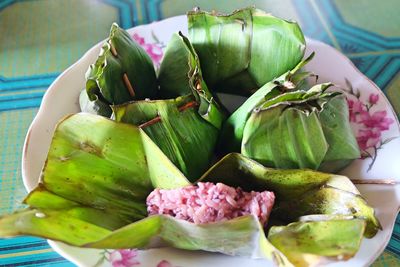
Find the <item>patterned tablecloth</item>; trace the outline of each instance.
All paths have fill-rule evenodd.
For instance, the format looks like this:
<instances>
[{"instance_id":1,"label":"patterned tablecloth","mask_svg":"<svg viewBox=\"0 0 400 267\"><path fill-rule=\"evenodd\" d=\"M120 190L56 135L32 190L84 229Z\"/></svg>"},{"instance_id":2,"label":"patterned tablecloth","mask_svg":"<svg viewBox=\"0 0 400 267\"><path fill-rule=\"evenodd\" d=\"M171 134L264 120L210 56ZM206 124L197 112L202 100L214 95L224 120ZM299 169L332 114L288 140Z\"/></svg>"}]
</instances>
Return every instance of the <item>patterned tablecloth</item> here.
<instances>
[{"instance_id":1,"label":"patterned tablecloth","mask_svg":"<svg viewBox=\"0 0 400 267\"><path fill-rule=\"evenodd\" d=\"M383 1L369 0L350 1L346 0L276 0L242 1L222 0L218 1L168 0L58 0L26 0L0 0L0 214L7 213L21 207L21 201L26 193L21 180L21 151L25 134L39 107L43 94L55 78L65 69L82 56L85 51L100 40L107 37L111 23L115 21L125 28L181 14L197 5L206 10L214 9L225 12L253 4L278 16L297 20L307 36L324 41L347 55L361 71L374 81L385 93L393 105L398 115L400 115L400 33L400 0L387 0ZM0 266L44 266L49 265L74 266L51 249L44 239L29 237L20 237L9 239L0 239ZM399 216L389 245L373 266L400 266L400 216Z\"/></svg>"}]
</instances>

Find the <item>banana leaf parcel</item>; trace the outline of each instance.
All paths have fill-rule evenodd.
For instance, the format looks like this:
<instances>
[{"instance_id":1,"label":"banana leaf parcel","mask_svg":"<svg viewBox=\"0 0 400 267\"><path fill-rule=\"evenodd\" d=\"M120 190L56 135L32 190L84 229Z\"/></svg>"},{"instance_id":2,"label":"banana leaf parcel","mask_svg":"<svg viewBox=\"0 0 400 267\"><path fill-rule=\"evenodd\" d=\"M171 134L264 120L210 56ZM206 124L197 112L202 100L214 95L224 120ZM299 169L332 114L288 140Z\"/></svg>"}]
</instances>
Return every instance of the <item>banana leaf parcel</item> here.
<instances>
[{"instance_id":1,"label":"banana leaf parcel","mask_svg":"<svg viewBox=\"0 0 400 267\"><path fill-rule=\"evenodd\" d=\"M300 63L292 70L263 86L229 117L225 123L221 135L221 149L227 152L240 150L243 155L256 160L266 166L286 169L303 168L317 169L330 172L335 172L347 166L351 161L360 157L360 152L357 142L350 126L348 107L345 97L342 93L334 91L326 91L333 84L329 83L318 84L304 91L304 79L311 75L307 72L301 72L300 68L312 59L312 55Z\"/></svg>"},{"instance_id":2,"label":"banana leaf parcel","mask_svg":"<svg viewBox=\"0 0 400 267\"><path fill-rule=\"evenodd\" d=\"M168 99L133 101L120 105L112 105L113 117L116 121L130 123L138 126L144 130L174 164L192 181L196 181L208 167L212 158L220 129L225 116L219 105L214 99L202 77L199 60L192 46L186 37L180 33L173 35L171 43L174 46L168 46L165 58L160 67L160 95L166 96L175 98ZM175 62L174 68L170 68L169 58L174 57L176 49L180 50L177 55L185 55L180 58L181 62ZM176 73L185 75L176 78ZM173 86L178 84L182 86L178 88Z\"/></svg>"},{"instance_id":3,"label":"banana leaf parcel","mask_svg":"<svg viewBox=\"0 0 400 267\"><path fill-rule=\"evenodd\" d=\"M302 32L297 23L277 18L258 9L250 7L238 10L229 15L224 15L196 10L188 12L188 19L189 37L195 49L199 56L205 81L214 91L234 94L249 95L266 83L279 76L296 66L303 57L305 48L305 40Z\"/></svg>"},{"instance_id":4,"label":"banana leaf parcel","mask_svg":"<svg viewBox=\"0 0 400 267\"><path fill-rule=\"evenodd\" d=\"M87 112L109 117L117 121L133 124L143 129L147 134L161 149L166 155L191 181L196 181L209 166L222 123L225 118L224 114L203 80L198 57L188 39L180 33L173 35L160 68L159 80L157 80L151 60L140 46L134 42L126 31L113 24L109 38L105 43L95 64L90 66L87 73L86 91L82 92L80 98L81 110ZM135 81L147 81L140 83Z\"/></svg>"},{"instance_id":5,"label":"banana leaf parcel","mask_svg":"<svg viewBox=\"0 0 400 267\"><path fill-rule=\"evenodd\" d=\"M152 61L143 48L133 41L129 34L115 23L111 27L109 38L104 42L99 55L95 63L90 66L86 74L86 95L82 93L80 99L81 110L110 117L111 111L109 105L116 104L121 104L131 100L139 99L152 98L157 94L158 90L156 76Z\"/></svg>"}]
</instances>

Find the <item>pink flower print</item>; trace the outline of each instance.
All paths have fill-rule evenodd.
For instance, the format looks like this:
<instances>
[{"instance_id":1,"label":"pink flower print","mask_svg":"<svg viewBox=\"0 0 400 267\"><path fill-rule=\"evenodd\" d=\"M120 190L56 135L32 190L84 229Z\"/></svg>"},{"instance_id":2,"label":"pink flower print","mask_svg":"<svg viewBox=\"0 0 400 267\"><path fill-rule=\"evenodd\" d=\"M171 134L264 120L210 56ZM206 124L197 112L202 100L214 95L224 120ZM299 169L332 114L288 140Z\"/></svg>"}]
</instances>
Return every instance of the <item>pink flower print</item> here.
<instances>
[{"instance_id":1,"label":"pink flower print","mask_svg":"<svg viewBox=\"0 0 400 267\"><path fill-rule=\"evenodd\" d=\"M369 97L369 103L372 105L376 104L379 100L379 96L380 95L376 94L371 93Z\"/></svg>"},{"instance_id":2,"label":"pink flower print","mask_svg":"<svg viewBox=\"0 0 400 267\"><path fill-rule=\"evenodd\" d=\"M383 111L379 111L375 112L371 115L370 113L366 112L361 114L361 123L362 123L368 128L377 128L382 131L388 130L390 126L394 121L393 119L389 118L386 117L387 113L384 109Z\"/></svg>"},{"instance_id":3,"label":"pink flower print","mask_svg":"<svg viewBox=\"0 0 400 267\"><path fill-rule=\"evenodd\" d=\"M358 133L359 134L356 138L359 146L361 150L366 150L369 148L375 147L380 141L381 137L381 132L377 129L360 129Z\"/></svg>"},{"instance_id":4,"label":"pink flower print","mask_svg":"<svg viewBox=\"0 0 400 267\"><path fill-rule=\"evenodd\" d=\"M350 122L357 122L357 115L361 114L362 113L367 113L366 107L365 106L361 101L357 100L348 99L347 102L348 102L349 110Z\"/></svg>"},{"instance_id":5,"label":"pink flower print","mask_svg":"<svg viewBox=\"0 0 400 267\"><path fill-rule=\"evenodd\" d=\"M160 261L157 265L157 267L173 267L171 263L170 264L167 260L164 260Z\"/></svg>"},{"instance_id":6,"label":"pink flower print","mask_svg":"<svg viewBox=\"0 0 400 267\"><path fill-rule=\"evenodd\" d=\"M136 33L134 33L133 36L132 36L135 41L141 46L145 44L145 39L138 34Z\"/></svg>"},{"instance_id":7,"label":"pink flower print","mask_svg":"<svg viewBox=\"0 0 400 267\"><path fill-rule=\"evenodd\" d=\"M149 55L155 64L159 65L163 56L163 52L161 48L155 44L144 44L143 47Z\"/></svg>"},{"instance_id":8,"label":"pink flower print","mask_svg":"<svg viewBox=\"0 0 400 267\"><path fill-rule=\"evenodd\" d=\"M360 90L353 88L350 82L346 80L348 88L345 92L348 92L347 101L349 109L349 119L350 121L357 131L356 139L361 151L362 159L370 158L372 160L369 165L367 171L371 170L377 158L379 150L386 144L394 139L394 137L383 139L383 133L390 129L390 125L394 122L393 118L387 117L387 111L383 110L378 110L378 103L380 99L379 93L369 93L367 101L364 103L360 101L362 94Z\"/></svg>"},{"instance_id":9,"label":"pink flower print","mask_svg":"<svg viewBox=\"0 0 400 267\"><path fill-rule=\"evenodd\" d=\"M110 253L109 259L112 264L113 267L131 267L137 265L141 264L140 263L137 259L134 259L137 257L138 253L136 249L122 249L120 250L116 250Z\"/></svg>"},{"instance_id":10,"label":"pink flower print","mask_svg":"<svg viewBox=\"0 0 400 267\"><path fill-rule=\"evenodd\" d=\"M154 63L158 66L160 65L161 60L163 56L163 52L161 47L159 45L155 44L146 43L144 38L139 35L136 32L132 37L147 53L151 58Z\"/></svg>"}]
</instances>

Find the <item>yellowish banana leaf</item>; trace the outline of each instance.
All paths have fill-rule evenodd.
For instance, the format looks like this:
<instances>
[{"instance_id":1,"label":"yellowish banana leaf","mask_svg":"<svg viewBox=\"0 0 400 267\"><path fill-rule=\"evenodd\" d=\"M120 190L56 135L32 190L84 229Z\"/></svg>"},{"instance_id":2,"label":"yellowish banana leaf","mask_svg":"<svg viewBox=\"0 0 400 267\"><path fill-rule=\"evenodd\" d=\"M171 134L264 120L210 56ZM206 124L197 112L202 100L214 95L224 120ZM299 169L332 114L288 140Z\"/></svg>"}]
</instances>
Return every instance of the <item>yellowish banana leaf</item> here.
<instances>
[{"instance_id":1,"label":"yellowish banana leaf","mask_svg":"<svg viewBox=\"0 0 400 267\"><path fill-rule=\"evenodd\" d=\"M268 258L277 262L278 266L292 266L283 255L268 242L261 225L257 218L249 215L222 222L198 225L164 215L146 216L145 198L155 187L168 189L189 185L188 181L141 129L128 124L118 123L102 117L84 113L80 113L66 118L58 124L52 141L40 183L27 197L24 201L30 208L0 217L0 237L8 237L22 235L33 235L64 242L74 246L98 248L148 248L169 245L174 247L191 250L202 250L259 258ZM162 240L156 244L154 240Z\"/></svg>"},{"instance_id":2,"label":"yellowish banana leaf","mask_svg":"<svg viewBox=\"0 0 400 267\"><path fill-rule=\"evenodd\" d=\"M309 221L294 222L286 226L275 226L270 229L268 235L268 240L285 255L295 266L302 267L321 265L328 262L327 260L346 260L354 256L359 249L365 227L365 221L362 219L344 219L339 216L337 218L332 217L327 220Z\"/></svg>"},{"instance_id":3,"label":"yellowish banana leaf","mask_svg":"<svg viewBox=\"0 0 400 267\"><path fill-rule=\"evenodd\" d=\"M296 169L290 170L274 169L265 167L257 162L237 153L230 153L218 162L205 173L200 180L202 181L221 182L230 186L239 186L248 191L252 190L259 191L270 190L276 194L276 203L274 209L271 214L271 217L278 218L286 222L293 222L302 216L315 214L340 215L347 215L366 220L367 224L364 235L370 238L374 236L381 227L380 223L374 213L374 209L370 207L350 179L344 176L319 172L317 171Z\"/></svg>"}]
</instances>

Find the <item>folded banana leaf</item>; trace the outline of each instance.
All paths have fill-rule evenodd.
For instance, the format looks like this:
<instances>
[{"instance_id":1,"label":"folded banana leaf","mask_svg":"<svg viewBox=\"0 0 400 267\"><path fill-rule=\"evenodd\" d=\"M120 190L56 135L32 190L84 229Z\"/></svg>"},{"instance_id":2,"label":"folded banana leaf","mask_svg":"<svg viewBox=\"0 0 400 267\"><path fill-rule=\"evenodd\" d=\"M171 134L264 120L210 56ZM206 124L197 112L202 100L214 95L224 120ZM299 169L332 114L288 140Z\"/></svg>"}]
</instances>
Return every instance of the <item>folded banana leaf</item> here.
<instances>
[{"instance_id":1,"label":"folded banana leaf","mask_svg":"<svg viewBox=\"0 0 400 267\"><path fill-rule=\"evenodd\" d=\"M174 98L191 94L195 97L195 99L198 104L198 113L206 120L218 129L220 129L225 117L224 111L208 88L203 78L199 58L190 41L180 32L178 34L174 34L169 43L162 61L158 78L160 86L160 96L162 99L169 98Z\"/></svg>"},{"instance_id":2,"label":"folded banana leaf","mask_svg":"<svg viewBox=\"0 0 400 267\"><path fill-rule=\"evenodd\" d=\"M270 228L268 235L268 240L277 248L296 266L302 267L321 265L326 258L334 260L346 260L354 256L359 249L365 228L365 221L362 219L345 219L332 217L327 220L294 222L286 226L274 226Z\"/></svg>"},{"instance_id":3,"label":"folded banana leaf","mask_svg":"<svg viewBox=\"0 0 400 267\"><path fill-rule=\"evenodd\" d=\"M228 221L199 225L163 215L146 217L145 198L155 187L168 189L189 185L188 181L141 129L132 125L119 123L97 116L85 113L80 113L66 118L57 125L46 162L42 172L40 183L27 197L24 201L30 208L0 217L0 237L7 237L21 235L32 235L60 241L76 246L98 248L149 248L169 245L174 247L191 250L201 250L275 260L279 266L292 266L283 255L268 242L258 218L251 216L244 216Z\"/></svg>"},{"instance_id":4,"label":"folded banana leaf","mask_svg":"<svg viewBox=\"0 0 400 267\"><path fill-rule=\"evenodd\" d=\"M195 49L199 56L205 80L213 91L244 95L249 95L261 86L296 66L303 57L305 48L305 40L302 32L297 23L279 19L256 8L245 8L228 15L224 15L197 10L188 12L189 37Z\"/></svg>"},{"instance_id":5,"label":"folded banana leaf","mask_svg":"<svg viewBox=\"0 0 400 267\"><path fill-rule=\"evenodd\" d=\"M240 152L241 144L243 137L243 131L248 119L255 108L265 102L279 95L283 92L290 91L300 86L306 78L312 75L310 72L303 72L299 70L311 61L315 54L313 53L305 59L301 61L291 70L283 74L271 82L269 82L264 85L253 94L232 114L229 117L224 123L221 133L221 149L226 152Z\"/></svg>"},{"instance_id":6,"label":"folded banana leaf","mask_svg":"<svg viewBox=\"0 0 400 267\"><path fill-rule=\"evenodd\" d=\"M197 180L207 169L212 158L219 131L225 116L219 105L214 99L202 78L198 57L187 38L180 33L173 36L161 65L159 78L160 86L160 94L164 97L178 97L175 99L134 101L112 107L114 113L113 118L119 122L131 123L142 128L176 166L192 181Z\"/></svg>"},{"instance_id":7,"label":"folded banana leaf","mask_svg":"<svg viewBox=\"0 0 400 267\"><path fill-rule=\"evenodd\" d=\"M295 168L309 168L332 172L336 172L350 164L352 160L361 157L358 145L350 126L348 108L345 97L339 92L329 92L325 91L333 84L329 83L318 84L307 90L298 90L297 86L310 74L298 72L300 68L312 58L309 58L302 62L294 69L262 87L228 118L221 135L222 149L226 151L238 151L239 146L242 154L258 161L266 166L286 169Z\"/></svg>"},{"instance_id":8,"label":"folded banana leaf","mask_svg":"<svg viewBox=\"0 0 400 267\"><path fill-rule=\"evenodd\" d=\"M94 111L89 108L95 106L95 109L103 109L105 105L116 104L120 104L137 99L153 98L157 94L158 90L156 75L152 61L145 51L131 38L127 32L114 23L111 28L109 37L104 43L102 47L98 58L95 63L90 66L86 74L86 90L88 99L95 103L87 104L87 100L81 103L81 111ZM112 114L109 108L107 114Z\"/></svg>"},{"instance_id":9,"label":"folded banana leaf","mask_svg":"<svg viewBox=\"0 0 400 267\"><path fill-rule=\"evenodd\" d=\"M243 155L247 156L256 160L266 166L281 168L303 168L318 169L324 160L328 150L331 146L325 136L320 115L324 110L324 106L332 103L331 99L338 99L339 96L341 101L346 101L344 97L336 93L324 94L325 89L332 85L330 84L322 84L313 87L308 91L300 91L289 92L278 96L270 100L255 108L250 115L243 130L243 135L241 151ZM349 156L353 159L359 157L359 150L354 135L350 134L351 140L350 144L354 144L356 155L354 158L352 154L343 153L344 159ZM346 123L350 132L349 122L338 116L331 116L335 124ZM345 132L337 137L347 140ZM317 95L310 91L319 91ZM326 129L336 131L339 129ZM341 149L336 152L340 153Z\"/></svg>"},{"instance_id":10,"label":"folded banana leaf","mask_svg":"<svg viewBox=\"0 0 400 267\"><path fill-rule=\"evenodd\" d=\"M193 64L192 61L195 60L194 56L198 57L196 53L191 51L192 48L189 42L185 43L186 38L180 32L173 34L166 48L160 67L158 75L158 80L161 85L160 92L160 97L164 99L173 98L189 94L194 90L190 87L189 78L189 73L190 69Z\"/></svg>"},{"instance_id":11,"label":"folded banana leaf","mask_svg":"<svg viewBox=\"0 0 400 267\"><path fill-rule=\"evenodd\" d=\"M311 170L284 170L267 168L257 162L237 153L231 153L226 156L207 171L199 181L220 182L230 186L239 186L248 191L254 190L259 191L269 190L274 192L276 196L275 206L271 214L271 218L278 218L286 222L292 222L305 215L315 214L342 215L347 215L366 220L367 223L364 235L369 238L373 237L381 227L379 222L374 213L374 209L370 207L350 180L344 176L319 172Z\"/></svg>"},{"instance_id":12,"label":"folded banana leaf","mask_svg":"<svg viewBox=\"0 0 400 267\"><path fill-rule=\"evenodd\" d=\"M218 135L218 129L200 116L198 112L198 104L192 94L175 99L165 100L148 100L131 102L123 105L113 106L114 116L116 121L134 124L141 128L158 146L171 161L192 181L196 180L209 168L210 161L213 157L213 153Z\"/></svg>"},{"instance_id":13,"label":"folded banana leaf","mask_svg":"<svg viewBox=\"0 0 400 267\"><path fill-rule=\"evenodd\" d=\"M66 118L58 124L53 137L46 163L42 171L40 185L26 200L26 204L31 204L30 199L44 188L48 191L63 198L77 202L81 204L121 216L131 221L145 217L147 214L144 202L148 194L156 187L162 186L171 188L189 184L185 177L169 160L142 130L136 127L126 124L117 123L99 116L84 113L80 113Z\"/></svg>"},{"instance_id":14,"label":"folded banana leaf","mask_svg":"<svg viewBox=\"0 0 400 267\"><path fill-rule=\"evenodd\" d=\"M277 266L286 267L293 266L280 251L275 248L267 239L257 218L249 215L222 222L199 225L164 215L154 215L112 231L101 226L99 221L87 222L82 216L78 216L69 209L61 210L49 210L27 209L7 216L0 217L0 237L8 237L29 234L63 242L75 246L93 248L120 249L125 248L135 248L144 249L168 246L189 250L201 250L213 252L218 252L234 256L245 256L255 258L266 258L274 261ZM99 215L98 220L107 219L108 215L97 209Z\"/></svg>"}]
</instances>

